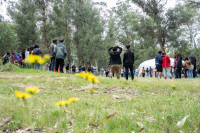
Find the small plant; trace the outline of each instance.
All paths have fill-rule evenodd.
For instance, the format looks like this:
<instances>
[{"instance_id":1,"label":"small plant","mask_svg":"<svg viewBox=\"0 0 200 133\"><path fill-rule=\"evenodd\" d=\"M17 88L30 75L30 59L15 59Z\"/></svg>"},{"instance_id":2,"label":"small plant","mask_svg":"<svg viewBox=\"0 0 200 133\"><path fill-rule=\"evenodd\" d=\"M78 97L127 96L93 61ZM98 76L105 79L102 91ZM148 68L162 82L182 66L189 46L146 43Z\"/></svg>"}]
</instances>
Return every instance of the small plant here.
<instances>
[{"instance_id":1,"label":"small plant","mask_svg":"<svg viewBox=\"0 0 200 133\"><path fill-rule=\"evenodd\" d=\"M174 89L175 91L176 87L175 85L171 85L172 89Z\"/></svg>"}]
</instances>

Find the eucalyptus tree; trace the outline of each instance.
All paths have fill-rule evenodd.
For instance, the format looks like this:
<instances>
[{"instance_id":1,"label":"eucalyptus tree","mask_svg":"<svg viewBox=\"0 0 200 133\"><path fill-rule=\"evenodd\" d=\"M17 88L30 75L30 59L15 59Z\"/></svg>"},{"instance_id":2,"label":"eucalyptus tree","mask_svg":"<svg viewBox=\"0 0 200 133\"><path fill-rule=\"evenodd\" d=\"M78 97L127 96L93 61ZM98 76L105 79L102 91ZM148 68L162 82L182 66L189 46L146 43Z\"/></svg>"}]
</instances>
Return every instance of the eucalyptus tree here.
<instances>
[{"instance_id":1,"label":"eucalyptus tree","mask_svg":"<svg viewBox=\"0 0 200 133\"><path fill-rule=\"evenodd\" d=\"M16 33L19 40L19 45L21 49L26 48L38 42L39 34L38 36L37 26L38 25L36 25L38 21L37 8L36 0L20 0L17 2L10 1L10 6L8 7L8 11L9 15L13 21L13 22L16 26Z\"/></svg>"}]
</instances>

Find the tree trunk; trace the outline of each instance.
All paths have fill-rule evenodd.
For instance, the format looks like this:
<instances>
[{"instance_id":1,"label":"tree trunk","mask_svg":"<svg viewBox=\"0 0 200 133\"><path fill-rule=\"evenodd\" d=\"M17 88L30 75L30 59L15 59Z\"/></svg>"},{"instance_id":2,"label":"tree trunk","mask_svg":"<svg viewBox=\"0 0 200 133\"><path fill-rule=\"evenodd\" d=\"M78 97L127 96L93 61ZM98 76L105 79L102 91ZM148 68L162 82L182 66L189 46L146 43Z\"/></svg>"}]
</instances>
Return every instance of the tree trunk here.
<instances>
[{"instance_id":1,"label":"tree trunk","mask_svg":"<svg viewBox=\"0 0 200 133\"><path fill-rule=\"evenodd\" d=\"M93 59L94 58L90 57L90 65L93 66Z\"/></svg>"}]
</instances>

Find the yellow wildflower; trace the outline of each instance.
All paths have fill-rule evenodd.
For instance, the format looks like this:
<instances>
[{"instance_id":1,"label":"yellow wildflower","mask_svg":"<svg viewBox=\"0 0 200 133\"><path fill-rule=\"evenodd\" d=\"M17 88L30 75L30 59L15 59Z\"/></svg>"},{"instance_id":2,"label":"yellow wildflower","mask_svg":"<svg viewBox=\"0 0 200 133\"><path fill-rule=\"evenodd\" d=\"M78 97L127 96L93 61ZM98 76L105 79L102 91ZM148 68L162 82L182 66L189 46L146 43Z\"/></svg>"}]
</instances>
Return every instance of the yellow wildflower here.
<instances>
[{"instance_id":1,"label":"yellow wildflower","mask_svg":"<svg viewBox=\"0 0 200 133\"><path fill-rule=\"evenodd\" d=\"M94 76L90 76L89 75L88 80L93 83L98 83L99 82L98 78L97 78Z\"/></svg>"},{"instance_id":2,"label":"yellow wildflower","mask_svg":"<svg viewBox=\"0 0 200 133\"><path fill-rule=\"evenodd\" d=\"M41 92L40 91L38 88L39 87L32 87L34 88L28 87L26 89L29 93L33 94Z\"/></svg>"},{"instance_id":3,"label":"yellow wildflower","mask_svg":"<svg viewBox=\"0 0 200 133\"><path fill-rule=\"evenodd\" d=\"M94 90L93 89L89 89L90 94L93 94L94 92Z\"/></svg>"},{"instance_id":4,"label":"yellow wildflower","mask_svg":"<svg viewBox=\"0 0 200 133\"><path fill-rule=\"evenodd\" d=\"M171 85L171 86L174 90L176 86L175 85Z\"/></svg>"},{"instance_id":5,"label":"yellow wildflower","mask_svg":"<svg viewBox=\"0 0 200 133\"><path fill-rule=\"evenodd\" d=\"M60 101L55 104L56 106L60 106L70 104L72 102L69 100L65 101Z\"/></svg>"},{"instance_id":6,"label":"yellow wildflower","mask_svg":"<svg viewBox=\"0 0 200 133\"><path fill-rule=\"evenodd\" d=\"M15 91L15 96L18 98L23 98L21 99L26 100L32 97L31 96L30 94L25 92Z\"/></svg>"},{"instance_id":7,"label":"yellow wildflower","mask_svg":"<svg viewBox=\"0 0 200 133\"><path fill-rule=\"evenodd\" d=\"M42 57L46 60L50 60L51 56L50 58L50 55L46 54Z\"/></svg>"},{"instance_id":8,"label":"yellow wildflower","mask_svg":"<svg viewBox=\"0 0 200 133\"><path fill-rule=\"evenodd\" d=\"M40 56L37 60L38 63L40 64L44 64L45 62L46 61L42 58Z\"/></svg>"},{"instance_id":9,"label":"yellow wildflower","mask_svg":"<svg viewBox=\"0 0 200 133\"><path fill-rule=\"evenodd\" d=\"M68 100L70 101L78 101L79 99L80 98L73 97Z\"/></svg>"},{"instance_id":10,"label":"yellow wildflower","mask_svg":"<svg viewBox=\"0 0 200 133\"><path fill-rule=\"evenodd\" d=\"M27 57L27 61L31 63L35 63L37 60L35 55L30 55Z\"/></svg>"}]
</instances>

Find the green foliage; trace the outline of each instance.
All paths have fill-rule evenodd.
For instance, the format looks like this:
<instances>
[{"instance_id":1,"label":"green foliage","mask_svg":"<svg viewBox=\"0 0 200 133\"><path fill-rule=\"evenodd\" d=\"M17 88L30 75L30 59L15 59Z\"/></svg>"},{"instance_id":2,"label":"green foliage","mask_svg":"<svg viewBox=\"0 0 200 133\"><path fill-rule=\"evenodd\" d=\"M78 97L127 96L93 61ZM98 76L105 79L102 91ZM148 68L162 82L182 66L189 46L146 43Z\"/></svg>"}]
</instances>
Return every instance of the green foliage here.
<instances>
[{"instance_id":1,"label":"green foliage","mask_svg":"<svg viewBox=\"0 0 200 133\"><path fill-rule=\"evenodd\" d=\"M12 52L18 49L19 45L18 44L18 40L17 36L15 32L15 25L13 25L9 22L4 21L0 22L0 30L1 28L0 33L0 56L2 56L6 54L8 50L9 51Z\"/></svg>"}]
</instances>

